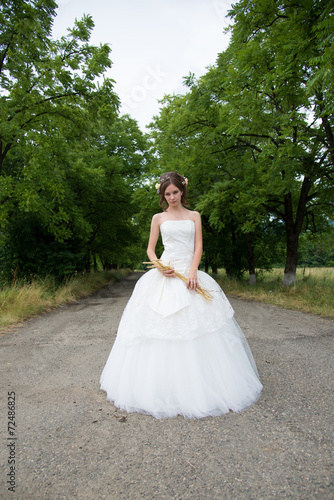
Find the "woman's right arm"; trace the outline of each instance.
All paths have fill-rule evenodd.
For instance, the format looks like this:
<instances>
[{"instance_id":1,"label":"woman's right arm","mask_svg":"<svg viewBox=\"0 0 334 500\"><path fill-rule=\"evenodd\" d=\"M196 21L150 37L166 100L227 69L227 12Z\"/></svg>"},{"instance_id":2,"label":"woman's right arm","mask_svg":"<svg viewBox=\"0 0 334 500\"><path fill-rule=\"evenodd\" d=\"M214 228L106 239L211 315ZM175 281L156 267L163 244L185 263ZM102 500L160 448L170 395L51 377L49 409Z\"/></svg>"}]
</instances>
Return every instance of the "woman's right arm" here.
<instances>
[{"instance_id":1,"label":"woman's right arm","mask_svg":"<svg viewBox=\"0 0 334 500\"><path fill-rule=\"evenodd\" d=\"M147 250L147 254L149 258L150 261L157 260L157 256L156 255L155 250L159 235L160 227L160 214L157 214L152 217L150 236ZM175 277L174 270L175 269L169 269L171 270L159 271L166 277Z\"/></svg>"},{"instance_id":2,"label":"woman's right arm","mask_svg":"<svg viewBox=\"0 0 334 500\"><path fill-rule=\"evenodd\" d=\"M150 261L157 260L157 256L156 255L155 250L159 235L159 227L158 214L157 214L153 216L151 223L151 227L150 234L147 251L147 254Z\"/></svg>"}]
</instances>

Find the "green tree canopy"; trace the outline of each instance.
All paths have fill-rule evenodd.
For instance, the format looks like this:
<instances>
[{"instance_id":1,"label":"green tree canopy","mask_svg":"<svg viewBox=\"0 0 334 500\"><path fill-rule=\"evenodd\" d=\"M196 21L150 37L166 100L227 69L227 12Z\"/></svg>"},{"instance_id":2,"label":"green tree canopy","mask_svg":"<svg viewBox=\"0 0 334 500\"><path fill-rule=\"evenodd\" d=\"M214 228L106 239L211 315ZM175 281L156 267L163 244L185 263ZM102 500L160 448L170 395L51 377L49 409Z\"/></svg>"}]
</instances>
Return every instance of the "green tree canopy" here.
<instances>
[{"instance_id":1,"label":"green tree canopy","mask_svg":"<svg viewBox=\"0 0 334 500\"><path fill-rule=\"evenodd\" d=\"M298 256L298 239L307 224L316 217L331 217L333 213L333 153L332 136L333 124L331 88L327 83L333 39L325 17L330 11L330 1L316 2L309 0L298 6L288 1L273 0L269 2L241 0L229 11L233 22L231 28L231 41L227 50L219 54L216 64L197 82L191 74L186 80L189 91L186 96L167 97L161 113L154 123L155 141L163 163L170 157L173 164L187 165L202 193L198 208L207 213L211 223L217 227L222 226L232 219L240 232L250 235L264 227L283 225L286 238L286 258L284 284L294 283ZM323 72L322 63L327 69Z\"/></svg>"},{"instance_id":2,"label":"green tree canopy","mask_svg":"<svg viewBox=\"0 0 334 500\"><path fill-rule=\"evenodd\" d=\"M1 3L0 20L0 236L3 244L0 258L7 270L17 269L23 273L52 271L57 267L56 275L67 274L76 270L89 269L91 260L99 257L106 266L129 263L129 257L124 256L127 247L133 243L134 226L133 221L134 212L131 197L148 162L147 141L135 121L128 117L120 117L118 112L119 100L113 88L113 80L105 77L105 72L111 65L109 45L92 46L89 42L94 23L90 15L75 21L74 27L69 29L67 35L55 41L51 37L51 30L57 4L51 0L9 0ZM60 254L68 257L61 270Z\"/></svg>"}]
</instances>

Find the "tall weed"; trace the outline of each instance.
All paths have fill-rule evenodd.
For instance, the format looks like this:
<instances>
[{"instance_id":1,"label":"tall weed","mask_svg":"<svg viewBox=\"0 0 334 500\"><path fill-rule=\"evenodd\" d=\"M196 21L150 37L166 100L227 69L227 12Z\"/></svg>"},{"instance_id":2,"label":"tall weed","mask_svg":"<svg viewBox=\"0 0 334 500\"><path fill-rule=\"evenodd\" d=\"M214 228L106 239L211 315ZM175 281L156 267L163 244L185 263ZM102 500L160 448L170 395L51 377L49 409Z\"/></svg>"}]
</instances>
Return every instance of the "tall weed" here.
<instances>
[{"instance_id":1,"label":"tall weed","mask_svg":"<svg viewBox=\"0 0 334 500\"><path fill-rule=\"evenodd\" d=\"M250 285L247 280L247 276L241 281L229 279L226 275L225 271L219 271L217 281L226 293L250 300L254 300L292 309L315 314L334 319L334 268L305 268L297 270L297 278L295 284L289 287L283 287L283 269L274 269L270 272L259 272L256 284Z\"/></svg>"},{"instance_id":2,"label":"tall weed","mask_svg":"<svg viewBox=\"0 0 334 500\"><path fill-rule=\"evenodd\" d=\"M41 279L37 277L25 282L17 282L10 285L2 284L0 291L0 329L15 324L28 318L64 304L72 303L81 298L89 295L116 279L128 274L130 270L121 270L115 271L97 272L71 278L60 284L51 276Z\"/></svg>"}]
</instances>

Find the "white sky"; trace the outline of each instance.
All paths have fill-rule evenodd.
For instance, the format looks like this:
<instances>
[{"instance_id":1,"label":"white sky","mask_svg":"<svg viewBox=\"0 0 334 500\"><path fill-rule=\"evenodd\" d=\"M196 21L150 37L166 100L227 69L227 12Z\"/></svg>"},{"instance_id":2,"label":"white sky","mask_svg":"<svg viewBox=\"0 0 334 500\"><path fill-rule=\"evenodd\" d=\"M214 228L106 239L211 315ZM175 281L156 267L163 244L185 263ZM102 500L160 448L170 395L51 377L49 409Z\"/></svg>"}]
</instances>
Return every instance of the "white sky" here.
<instances>
[{"instance_id":1,"label":"white sky","mask_svg":"<svg viewBox=\"0 0 334 500\"><path fill-rule=\"evenodd\" d=\"M225 17L233 2L228 0L58 0L57 16L54 22L53 37L57 38L67 34L67 28L73 26L75 18L80 19L84 13L91 15L95 24L90 43L94 44L107 43L111 45L111 58L114 66L105 74L116 81L115 90L122 103L121 113L128 113L138 121L140 128L144 131L154 115L158 114L160 105L157 101L167 94L184 93L186 89L181 82L191 71L197 78L205 73L207 67L214 64L218 54L227 48L229 36L222 31L230 22Z\"/></svg>"}]
</instances>

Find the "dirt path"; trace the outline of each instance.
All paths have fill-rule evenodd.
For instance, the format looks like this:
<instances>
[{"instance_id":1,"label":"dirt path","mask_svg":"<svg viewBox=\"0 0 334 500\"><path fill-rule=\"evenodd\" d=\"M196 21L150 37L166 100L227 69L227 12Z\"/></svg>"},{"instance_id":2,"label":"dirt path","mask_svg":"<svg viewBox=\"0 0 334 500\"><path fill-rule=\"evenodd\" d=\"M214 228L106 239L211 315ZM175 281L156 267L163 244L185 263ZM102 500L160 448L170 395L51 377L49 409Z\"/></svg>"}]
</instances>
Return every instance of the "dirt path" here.
<instances>
[{"instance_id":1,"label":"dirt path","mask_svg":"<svg viewBox=\"0 0 334 500\"><path fill-rule=\"evenodd\" d=\"M0 497L8 499L180 499L270 499L274 498L327 499L334 497L332 462L333 439L333 321L257 303L231 299L239 323L249 341L264 387L263 395L256 405L244 413L197 420L186 420L181 417L159 421L150 416L135 414L128 415L116 409L105 400L105 394L99 390L99 377L112 345L121 315L138 275L134 273L127 278L72 306L64 307L35 319L0 336L1 404L0 422L1 442L0 456L1 462ZM15 393L16 439L10 439L7 430L8 415L7 405L8 391ZM7 459L15 454L15 493L8 490L10 467Z\"/></svg>"}]
</instances>

